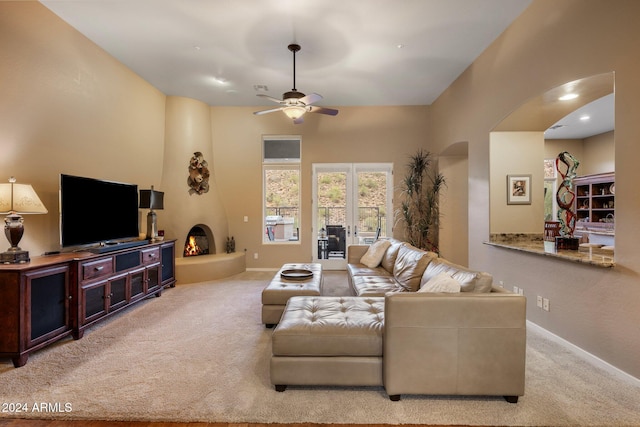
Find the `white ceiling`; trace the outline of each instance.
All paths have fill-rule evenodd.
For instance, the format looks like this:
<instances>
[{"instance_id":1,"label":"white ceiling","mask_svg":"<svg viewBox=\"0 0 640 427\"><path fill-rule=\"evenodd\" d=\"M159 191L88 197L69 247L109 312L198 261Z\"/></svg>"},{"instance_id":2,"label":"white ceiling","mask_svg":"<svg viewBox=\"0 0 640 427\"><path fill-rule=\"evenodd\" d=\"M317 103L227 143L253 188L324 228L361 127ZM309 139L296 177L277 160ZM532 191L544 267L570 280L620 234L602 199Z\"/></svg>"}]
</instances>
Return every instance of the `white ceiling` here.
<instances>
[{"instance_id":1,"label":"white ceiling","mask_svg":"<svg viewBox=\"0 0 640 427\"><path fill-rule=\"evenodd\" d=\"M315 92L325 97L315 105L330 107L374 105L427 105L432 103L529 4L530 0L182 0L40 0L45 6L165 94L194 98L213 106L275 106L271 101L255 96L259 92L278 98L293 88L293 56L286 46L297 42L303 48L296 55L296 85L298 90L308 94ZM584 123L570 116L558 122L566 126L546 133L548 138L580 138L613 129L613 102L611 98L584 108L595 109L587 131ZM267 86L268 91L256 92L255 85Z\"/></svg>"},{"instance_id":2,"label":"white ceiling","mask_svg":"<svg viewBox=\"0 0 640 427\"><path fill-rule=\"evenodd\" d=\"M308 94L316 91L325 98L316 105L328 106L395 105L427 105L432 103L529 4L530 0L184 0L40 0L44 5L165 94L195 98L213 106L274 105L270 101L256 97L255 85L266 85L270 96L279 98L293 87L292 53L286 47L291 43L299 43L303 49L296 55L296 85L298 90Z\"/></svg>"},{"instance_id":3,"label":"white ceiling","mask_svg":"<svg viewBox=\"0 0 640 427\"><path fill-rule=\"evenodd\" d=\"M545 139L580 139L608 132L614 129L614 95L613 93L596 100L578 109L563 118L550 127L545 133Z\"/></svg>"}]
</instances>

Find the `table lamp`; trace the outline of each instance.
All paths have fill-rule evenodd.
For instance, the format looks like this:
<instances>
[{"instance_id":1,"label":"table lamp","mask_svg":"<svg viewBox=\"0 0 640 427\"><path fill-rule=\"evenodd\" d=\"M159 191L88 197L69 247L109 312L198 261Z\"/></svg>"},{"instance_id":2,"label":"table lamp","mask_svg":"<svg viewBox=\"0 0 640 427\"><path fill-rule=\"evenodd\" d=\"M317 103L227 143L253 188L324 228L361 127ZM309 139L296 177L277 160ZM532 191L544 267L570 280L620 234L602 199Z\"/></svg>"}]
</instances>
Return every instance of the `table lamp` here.
<instances>
[{"instance_id":1,"label":"table lamp","mask_svg":"<svg viewBox=\"0 0 640 427\"><path fill-rule=\"evenodd\" d=\"M28 251L22 250L18 245L23 235L24 231L23 219L21 214L46 214L48 211L39 198L30 184L17 184L15 178L11 177L8 183L0 184L0 213L4 214L8 214L5 218L5 234L11 245L11 246L6 252L0 253L0 262L5 264L24 263L29 262L30 260Z\"/></svg>"},{"instance_id":2,"label":"table lamp","mask_svg":"<svg viewBox=\"0 0 640 427\"><path fill-rule=\"evenodd\" d=\"M164 193L155 190L152 185L150 190L140 190L140 208L148 208L150 210L147 216L147 230L146 239L153 241L157 239L157 216L154 209L163 210L163 201Z\"/></svg>"}]
</instances>

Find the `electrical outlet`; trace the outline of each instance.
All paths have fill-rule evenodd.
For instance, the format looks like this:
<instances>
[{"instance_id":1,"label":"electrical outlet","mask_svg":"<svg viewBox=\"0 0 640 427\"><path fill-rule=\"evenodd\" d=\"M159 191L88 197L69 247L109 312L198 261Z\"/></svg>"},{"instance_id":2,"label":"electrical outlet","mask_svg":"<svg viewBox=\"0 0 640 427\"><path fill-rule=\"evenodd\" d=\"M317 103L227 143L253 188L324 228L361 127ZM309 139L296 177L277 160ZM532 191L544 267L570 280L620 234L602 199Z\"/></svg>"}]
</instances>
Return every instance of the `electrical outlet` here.
<instances>
[{"instance_id":1,"label":"electrical outlet","mask_svg":"<svg viewBox=\"0 0 640 427\"><path fill-rule=\"evenodd\" d=\"M256 259L257 261L258 257L258 253L254 253L254 259Z\"/></svg>"},{"instance_id":2,"label":"electrical outlet","mask_svg":"<svg viewBox=\"0 0 640 427\"><path fill-rule=\"evenodd\" d=\"M543 300L542 296L537 296L537 301L536 299L537 307L542 309L543 307Z\"/></svg>"},{"instance_id":3,"label":"electrical outlet","mask_svg":"<svg viewBox=\"0 0 640 427\"><path fill-rule=\"evenodd\" d=\"M520 292L520 290L518 286L514 286L513 288L513 292L517 294L521 293Z\"/></svg>"},{"instance_id":4,"label":"electrical outlet","mask_svg":"<svg viewBox=\"0 0 640 427\"><path fill-rule=\"evenodd\" d=\"M504 288L504 281L500 280L499 282L499 286L503 288Z\"/></svg>"},{"instance_id":5,"label":"electrical outlet","mask_svg":"<svg viewBox=\"0 0 640 427\"><path fill-rule=\"evenodd\" d=\"M543 298L543 310L548 311L550 311L550 302L548 298Z\"/></svg>"},{"instance_id":6,"label":"electrical outlet","mask_svg":"<svg viewBox=\"0 0 640 427\"><path fill-rule=\"evenodd\" d=\"M524 291L523 288L519 288L518 293L520 295L524 295Z\"/></svg>"}]
</instances>

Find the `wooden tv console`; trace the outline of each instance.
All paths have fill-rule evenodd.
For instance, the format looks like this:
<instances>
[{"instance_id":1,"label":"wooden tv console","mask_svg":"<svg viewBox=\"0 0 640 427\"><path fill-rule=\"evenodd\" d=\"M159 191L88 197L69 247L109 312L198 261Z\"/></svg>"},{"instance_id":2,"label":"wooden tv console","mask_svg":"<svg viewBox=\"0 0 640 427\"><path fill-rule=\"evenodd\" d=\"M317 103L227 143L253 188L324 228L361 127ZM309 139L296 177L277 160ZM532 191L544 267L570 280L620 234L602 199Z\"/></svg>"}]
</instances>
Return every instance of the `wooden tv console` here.
<instances>
[{"instance_id":1,"label":"wooden tv console","mask_svg":"<svg viewBox=\"0 0 640 427\"><path fill-rule=\"evenodd\" d=\"M70 335L79 340L87 327L136 303L151 295L160 296L164 287L175 287L175 240L144 244L140 246L100 253L79 252L33 257L29 263L0 265L0 357L11 357L15 367L23 366L27 361L30 353Z\"/></svg>"}]
</instances>

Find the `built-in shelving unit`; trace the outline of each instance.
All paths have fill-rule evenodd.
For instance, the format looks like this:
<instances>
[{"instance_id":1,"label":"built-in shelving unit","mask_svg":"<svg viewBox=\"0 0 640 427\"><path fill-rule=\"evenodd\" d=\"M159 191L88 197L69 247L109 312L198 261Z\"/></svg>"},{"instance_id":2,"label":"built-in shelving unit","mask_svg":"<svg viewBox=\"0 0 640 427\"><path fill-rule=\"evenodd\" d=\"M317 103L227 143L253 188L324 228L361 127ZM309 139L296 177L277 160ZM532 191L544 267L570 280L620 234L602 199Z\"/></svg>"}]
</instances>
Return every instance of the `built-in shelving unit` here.
<instances>
[{"instance_id":1,"label":"built-in shelving unit","mask_svg":"<svg viewBox=\"0 0 640 427\"><path fill-rule=\"evenodd\" d=\"M597 228L608 228L613 229L615 221L615 173L605 173L578 177L574 179L574 184L576 196L575 205L578 226L583 226Z\"/></svg>"}]
</instances>

